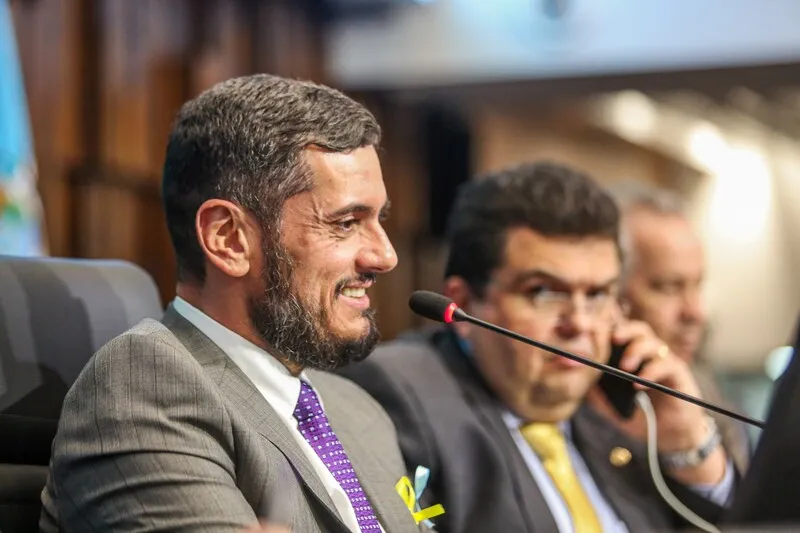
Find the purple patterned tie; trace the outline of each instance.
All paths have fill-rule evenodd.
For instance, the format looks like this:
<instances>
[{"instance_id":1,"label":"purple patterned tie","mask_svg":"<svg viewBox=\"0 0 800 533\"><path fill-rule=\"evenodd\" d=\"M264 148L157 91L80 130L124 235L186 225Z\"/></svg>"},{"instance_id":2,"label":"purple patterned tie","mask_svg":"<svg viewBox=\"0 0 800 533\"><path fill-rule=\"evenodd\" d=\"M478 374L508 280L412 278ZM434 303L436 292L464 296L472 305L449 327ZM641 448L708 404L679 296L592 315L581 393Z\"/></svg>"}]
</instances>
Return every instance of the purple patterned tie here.
<instances>
[{"instance_id":1,"label":"purple patterned tie","mask_svg":"<svg viewBox=\"0 0 800 533\"><path fill-rule=\"evenodd\" d=\"M353 469L345 450L330 426L316 393L306 382L301 380L301 389L294 415L298 423L298 429L317 454L347 495L353 507L361 531L380 531L379 523L370 503L367 498Z\"/></svg>"}]
</instances>

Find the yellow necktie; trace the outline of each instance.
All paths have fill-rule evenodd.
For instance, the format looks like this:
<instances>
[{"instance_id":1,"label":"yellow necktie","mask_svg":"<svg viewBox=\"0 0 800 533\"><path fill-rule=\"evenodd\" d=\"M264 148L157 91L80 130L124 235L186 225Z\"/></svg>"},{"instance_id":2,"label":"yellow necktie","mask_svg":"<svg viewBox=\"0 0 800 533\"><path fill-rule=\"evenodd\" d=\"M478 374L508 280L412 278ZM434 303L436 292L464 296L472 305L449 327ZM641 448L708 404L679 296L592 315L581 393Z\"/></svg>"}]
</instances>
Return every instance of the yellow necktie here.
<instances>
[{"instance_id":1,"label":"yellow necktie","mask_svg":"<svg viewBox=\"0 0 800 533\"><path fill-rule=\"evenodd\" d=\"M521 427L522 435L538 455L570 511L574 529L574 533L602 533L602 527L593 507L580 482L571 464L564 436L555 424L539 423L532 423Z\"/></svg>"}]
</instances>

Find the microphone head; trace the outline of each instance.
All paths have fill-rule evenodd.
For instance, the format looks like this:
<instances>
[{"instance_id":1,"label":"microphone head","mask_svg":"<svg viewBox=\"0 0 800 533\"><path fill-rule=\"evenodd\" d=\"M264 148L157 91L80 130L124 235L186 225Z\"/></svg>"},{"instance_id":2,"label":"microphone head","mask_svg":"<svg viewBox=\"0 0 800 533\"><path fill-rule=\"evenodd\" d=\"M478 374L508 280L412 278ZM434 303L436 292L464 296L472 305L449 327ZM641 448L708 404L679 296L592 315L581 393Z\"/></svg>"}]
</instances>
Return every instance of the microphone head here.
<instances>
[{"instance_id":1,"label":"microphone head","mask_svg":"<svg viewBox=\"0 0 800 533\"><path fill-rule=\"evenodd\" d=\"M426 318L439 322L451 323L462 317L458 316L463 313L452 300L440 294L429 291L416 291L409 297L409 307L415 313Z\"/></svg>"}]
</instances>

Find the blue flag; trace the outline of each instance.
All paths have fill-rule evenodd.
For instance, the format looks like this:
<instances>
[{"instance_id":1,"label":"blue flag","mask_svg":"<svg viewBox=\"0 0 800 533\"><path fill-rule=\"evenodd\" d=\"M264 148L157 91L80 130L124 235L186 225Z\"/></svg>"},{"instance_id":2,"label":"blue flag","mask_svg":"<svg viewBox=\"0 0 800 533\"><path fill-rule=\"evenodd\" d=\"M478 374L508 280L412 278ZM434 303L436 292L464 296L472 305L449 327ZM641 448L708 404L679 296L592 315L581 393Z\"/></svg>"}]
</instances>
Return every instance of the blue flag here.
<instances>
[{"instance_id":1,"label":"blue flag","mask_svg":"<svg viewBox=\"0 0 800 533\"><path fill-rule=\"evenodd\" d=\"M28 112L22 75L11 14L9 0L0 0L0 255L19 255L29 256L44 254L44 244L42 228L42 209L36 186L36 165L32 145Z\"/></svg>"}]
</instances>

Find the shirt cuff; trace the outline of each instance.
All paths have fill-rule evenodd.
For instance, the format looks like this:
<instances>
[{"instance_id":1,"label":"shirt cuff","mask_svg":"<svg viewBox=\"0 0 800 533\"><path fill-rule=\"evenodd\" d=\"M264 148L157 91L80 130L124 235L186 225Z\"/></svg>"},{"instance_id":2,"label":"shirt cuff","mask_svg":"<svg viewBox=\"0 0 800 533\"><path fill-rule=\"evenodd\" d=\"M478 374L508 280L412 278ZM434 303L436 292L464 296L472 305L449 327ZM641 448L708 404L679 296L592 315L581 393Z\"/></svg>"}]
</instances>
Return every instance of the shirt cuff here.
<instances>
[{"instance_id":1,"label":"shirt cuff","mask_svg":"<svg viewBox=\"0 0 800 533\"><path fill-rule=\"evenodd\" d=\"M714 485L702 484L690 485L689 488L706 499L722 507L726 506L729 502L733 493L735 484L735 470L732 460L728 459L726 465L725 473L722 480Z\"/></svg>"}]
</instances>

